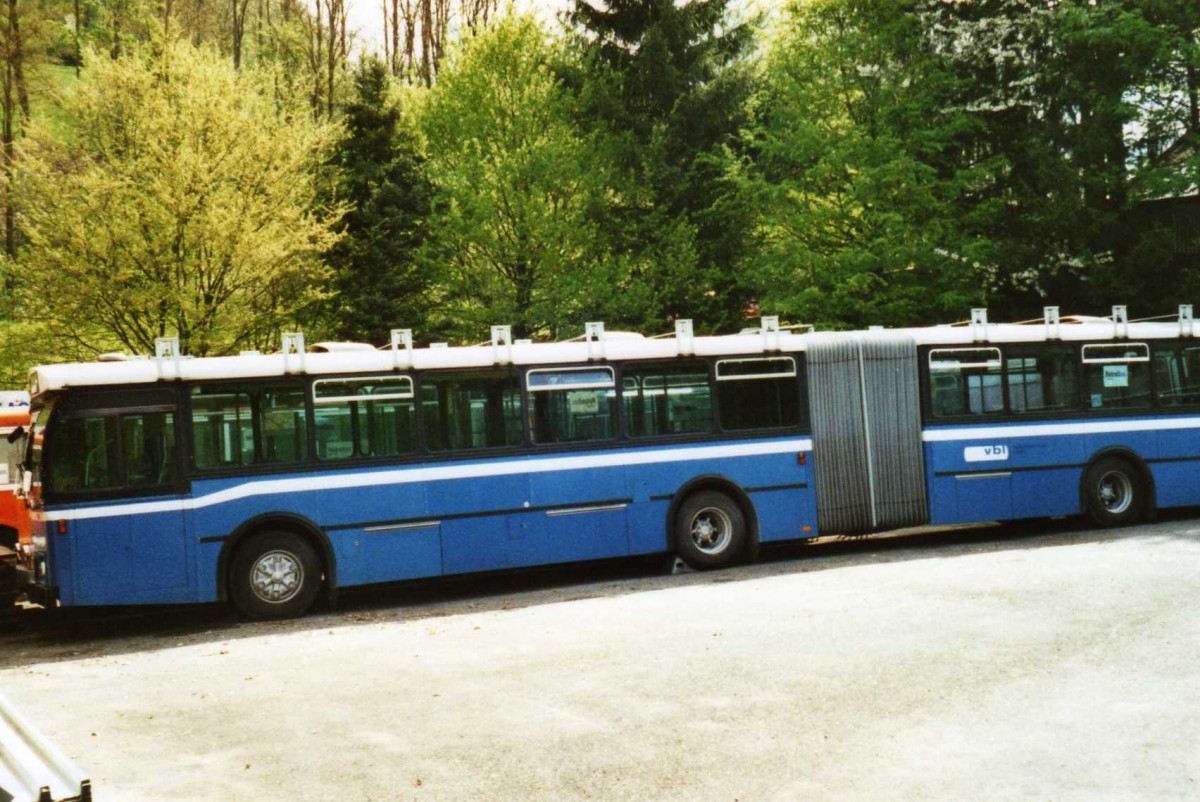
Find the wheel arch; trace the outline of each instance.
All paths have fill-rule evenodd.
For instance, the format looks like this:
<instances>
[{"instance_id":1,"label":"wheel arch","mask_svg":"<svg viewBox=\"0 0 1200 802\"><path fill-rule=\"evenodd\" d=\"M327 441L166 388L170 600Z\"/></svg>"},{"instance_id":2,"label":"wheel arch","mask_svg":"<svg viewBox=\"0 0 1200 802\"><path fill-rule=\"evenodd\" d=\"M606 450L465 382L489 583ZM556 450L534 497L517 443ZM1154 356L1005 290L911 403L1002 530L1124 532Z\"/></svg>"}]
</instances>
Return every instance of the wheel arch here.
<instances>
[{"instance_id":1,"label":"wheel arch","mask_svg":"<svg viewBox=\"0 0 1200 802\"><path fill-rule=\"evenodd\" d=\"M747 527L748 540L744 554L744 559L749 562L757 561L760 546L759 523L754 505L747 492L733 480L723 476L714 474L695 477L680 487L674 495L668 508L664 523L664 532L666 551L673 552L673 531L675 519L681 505L693 493L706 490L720 492L730 497L742 511Z\"/></svg>"},{"instance_id":2,"label":"wheel arch","mask_svg":"<svg viewBox=\"0 0 1200 802\"><path fill-rule=\"evenodd\" d=\"M1087 475L1094 465L1106 458L1114 458L1123 460L1131 464L1137 472L1146 494L1143 517L1152 517L1157 507L1156 487L1153 475L1146 460L1129 447L1119 446L1110 446L1094 452L1083 467L1079 480L1079 512L1087 513L1086 486Z\"/></svg>"},{"instance_id":3,"label":"wheel arch","mask_svg":"<svg viewBox=\"0 0 1200 802\"><path fill-rule=\"evenodd\" d=\"M229 571L235 553L246 540L264 531L286 531L298 535L312 546L321 560L325 576L323 584L325 591L331 595L336 593L337 583L336 559L331 542L325 532L309 518L292 513L274 512L261 514L244 522L227 538L218 557L217 580L217 599L222 602L229 601Z\"/></svg>"}]
</instances>

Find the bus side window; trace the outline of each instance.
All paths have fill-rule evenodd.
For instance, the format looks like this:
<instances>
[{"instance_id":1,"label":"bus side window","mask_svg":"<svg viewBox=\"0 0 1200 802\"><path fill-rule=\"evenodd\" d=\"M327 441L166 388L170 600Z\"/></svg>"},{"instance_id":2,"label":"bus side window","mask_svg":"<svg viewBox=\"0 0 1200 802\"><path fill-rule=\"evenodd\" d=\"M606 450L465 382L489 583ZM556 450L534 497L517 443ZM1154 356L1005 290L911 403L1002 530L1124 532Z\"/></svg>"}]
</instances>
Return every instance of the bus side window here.
<instances>
[{"instance_id":1,"label":"bus side window","mask_svg":"<svg viewBox=\"0 0 1200 802\"><path fill-rule=\"evenodd\" d=\"M716 365L718 416L721 429L725 431L741 431L799 426L801 410L795 360L791 357L761 358L719 360Z\"/></svg>"},{"instance_id":2,"label":"bus side window","mask_svg":"<svg viewBox=\"0 0 1200 802\"><path fill-rule=\"evenodd\" d=\"M928 355L929 385L930 396L928 400L930 413L935 418L1004 412L1002 364L1000 348L943 348L931 350Z\"/></svg>"},{"instance_id":3,"label":"bus side window","mask_svg":"<svg viewBox=\"0 0 1200 802\"><path fill-rule=\"evenodd\" d=\"M711 432L713 417L713 405L707 364L701 361L655 365L631 364L624 368L622 392L628 434L634 437Z\"/></svg>"},{"instance_id":4,"label":"bus side window","mask_svg":"<svg viewBox=\"0 0 1200 802\"><path fill-rule=\"evenodd\" d=\"M226 390L195 387L192 393L192 428L195 466L202 469L247 465L254 463L254 442L251 411L251 399L247 393L235 390Z\"/></svg>"},{"instance_id":5,"label":"bus side window","mask_svg":"<svg viewBox=\"0 0 1200 802\"><path fill-rule=\"evenodd\" d=\"M305 461L307 454L307 418L304 389L298 387L264 389L259 398L259 413L257 421L261 439L261 463L292 463Z\"/></svg>"},{"instance_id":6,"label":"bus side window","mask_svg":"<svg viewBox=\"0 0 1200 802\"><path fill-rule=\"evenodd\" d=\"M520 445L523 437L521 415L520 390L517 374L511 370L498 371L476 371L444 374L430 373L423 376L421 393L426 447L434 451L494 448Z\"/></svg>"},{"instance_id":7,"label":"bus side window","mask_svg":"<svg viewBox=\"0 0 1200 802\"><path fill-rule=\"evenodd\" d=\"M965 389L961 377L957 375L941 374L943 375L931 375L931 388L932 402L931 406L935 417L944 417L965 414L966 410L966 402Z\"/></svg>"},{"instance_id":8,"label":"bus side window","mask_svg":"<svg viewBox=\"0 0 1200 802\"><path fill-rule=\"evenodd\" d=\"M307 416L304 387L296 384L286 386L248 387L194 387L192 393L192 425L195 467L202 469L224 468L260 464L296 463L304 461L308 455L307 434Z\"/></svg>"},{"instance_id":9,"label":"bus side window","mask_svg":"<svg viewBox=\"0 0 1200 802\"><path fill-rule=\"evenodd\" d=\"M527 373L526 380L529 393L531 436L534 443L541 444L603 440L615 437L616 407L614 371L609 367L579 369L532 369Z\"/></svg>"},{"instance_id":10,"label":"bus side window","mask_svg":"<svg viewBox=\"0 0 1200 802\"><path fill-rule=\"evenodd\" d=\"M1154 370L1157 400L1160 405L1169 406L1195 405L1200 402L1200 373L1197 372L1200 367L1200 348L1165 347L1156 349L1154 355Z\"/></svg>"},{"instance_id":11,"label":"bus side window","mask_svg":"<svg viewBox=\"0 0 1200 802\"><path fill-rule=\"evenodd\" d=\"M1005 359L1008 388L1009 411L1016 413L1042 412L1074 409L1078 408L1078 358L1073 348L1058 346L1046 346L1031 349L1009 348L1005 350Z\"/></svg>"},{"instance_id":12,"label":"bus side window","mask_svg":"<svg viewBox=\"0 0 1200 802\"><path fill-rule=\"evenodd\" d=\"M169 411L141 412L120 414L112 409L101 413L68 415L55 424L53 439L54 458L51 464L50 485L54 492L76 492L124 487L149 488L174 484L178 479L174 413Z\"/></svg>"},{"instance_id":13,"label":"bus side window","mask_svg":"<svg viewBox=\"0 0 1200 802\"><path fill-rule=\"evenodd\" d=\"M378 376L340 379L321 379L314 382L313 395L317 456L324 461L361 457L391 456L413 452L416 444L415 433L416 419L412 377L407 376Z\"/></svg>"},{"instance_id":14,"label":"bus side window","mask_svg":"<svg viewBox=\"0 0 1200 802\"><path fill-rule=\"evenodd\" d=\"M140 487L174 483L177 479L177 468L173 412L152 412L121 415L122 449L121 460L125 467L127 476L125 484Z\"/></svg>"},{"instance_id":15,"label":"bus side window","mask_svg":"<svg viewBox=\"0 0 1200 802\"><path fill-rule=\"evenodd\" d=\"M114 487L120 483L117 417L109 415L78 415L61 419L55 428L53 441L54 457L49 485L57 492L81 491Z\"/></svg>"},{"instance_id":16,"label":"bus side window","mask_svg":"<svg viewBox=\"0 0 1200 802\"><path fill-rule=\"evenodd\" d=\"M1146 407L1150 405L1151 366L1149 346L1145 343L1089 344L1083 346L1083 360L1088 396L1088 407L1092 409L1122 409Z\"/></svg>"}]
</instances>

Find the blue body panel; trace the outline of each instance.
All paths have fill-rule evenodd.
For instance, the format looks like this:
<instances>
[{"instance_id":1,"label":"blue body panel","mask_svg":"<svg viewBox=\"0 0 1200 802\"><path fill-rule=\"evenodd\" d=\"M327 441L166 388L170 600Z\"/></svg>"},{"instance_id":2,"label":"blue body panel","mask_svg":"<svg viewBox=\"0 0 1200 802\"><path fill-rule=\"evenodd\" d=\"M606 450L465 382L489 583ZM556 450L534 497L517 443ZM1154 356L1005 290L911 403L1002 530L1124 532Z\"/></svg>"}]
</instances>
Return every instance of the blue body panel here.
<instances>
[{"instance_id":1,"label":"blue body panel","mask_svg":"<svg viewBox=\"0 0 1200 802\"><path fill-rule=\"evenodd\" d=\"M257 520L282 516L307 522L327 538L335 583L343 586L660 552L669 549L669 513L676 494L695 479L707 477L732 484L751 500L762 541L816 536L815 500L807 464L797 456L812 449L808 437L773 438L548 454L505 454L493 458L365 468L361 466L286 474L193 479L190 496L99 502L46 512L69 520L69 534L57 535L50 523L52 578L64 604L79 605L215 601L219 596L219 563L226 541Z\"/></svg>"},{"instance_id":2,"label":"blue body panel","mask_svg":"<svg viewBox=\"0 0 1200 802\"><path fill-rule=\"evenodd\" d=\"M1139 423L1151 419L1122 418L1118 419L1004 424L973 427L942 426L926 428L925 457L931 524L948 524L1074 514L1084 512L1080 486L1087 466L1099 455L1109 452L1130 455L1146 464L1153 480L1157 507L1167 507L1200 504L1200 429L1183 428L1139 430ZM1164 421L1164 415L1151 420Z\"/></svg>"}]
</instances>

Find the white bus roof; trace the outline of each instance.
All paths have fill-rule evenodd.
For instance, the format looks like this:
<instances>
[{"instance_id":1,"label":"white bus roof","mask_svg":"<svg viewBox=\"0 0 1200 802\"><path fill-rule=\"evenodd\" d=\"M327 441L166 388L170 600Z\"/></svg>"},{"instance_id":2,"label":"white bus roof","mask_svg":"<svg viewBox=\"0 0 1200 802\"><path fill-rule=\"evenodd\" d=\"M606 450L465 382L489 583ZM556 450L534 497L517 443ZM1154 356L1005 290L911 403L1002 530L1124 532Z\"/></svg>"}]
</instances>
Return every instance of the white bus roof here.
<instances>
[{"instance_id":1,"label":"white bus roof","mask_svg":"<svg viewBox=\"0 0 1200 802\"><path fill-rule=\"evenodd\" d=\"M29 372L32 395L74 387L148 384L164 380L217 380L301 375L378 374L411 369L485 368L499 364L530 365L586 363L596 360L670 359L688 356L725 356L803 352L810 342L861 338L910 340L918 345L978 346L1059 340L1065 342L1164 339L1191 335L1190 321L1115 324L1109 319L1064 319L1060 325L1022 324L949 325L919 328L837 332L768 331L718 336L647 338L614 332L605 334L602 340L549 343L527 343L377 350L368 346L349 347L345 344L322 344L318 352L197 358L130 358L115 361L110 354L105 361L37 366Z\"/></svg>"}]
</instances>

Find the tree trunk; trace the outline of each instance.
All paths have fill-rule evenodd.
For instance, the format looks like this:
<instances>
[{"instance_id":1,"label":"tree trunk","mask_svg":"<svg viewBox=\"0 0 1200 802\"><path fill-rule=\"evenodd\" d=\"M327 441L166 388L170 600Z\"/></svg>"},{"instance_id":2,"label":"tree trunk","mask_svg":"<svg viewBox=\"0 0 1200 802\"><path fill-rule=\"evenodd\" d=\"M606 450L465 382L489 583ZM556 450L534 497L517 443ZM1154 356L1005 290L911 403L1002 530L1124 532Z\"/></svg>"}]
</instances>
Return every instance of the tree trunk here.
<instances>
[{"instance_id":1,"label":"tree trunk","mask_svg":"<svg viewBox=\"0 0 1200 802\"><path fill-rule=\"evenodd\" d=\"M18 0L8 0L8 37L6 59L12 70L12 80L16 87L17 97L22 119L28 120L30 114L29 95L24 73L24 60L23 43L20 28L20 17L18 5Z\"/></svg>"},{"instance_id":2,"label":"tree trunk","mask_svg":"<svg viewBox=\"0 0 1200 802\"><path fill-rule=\"evenodd\" d=\"M81 72L82 55L81 36L81 0L74 0L74 44L75 66L75 73L77 80L80 76Z\"/></svg>"},{"instance_id":3,"label":"tree trunk","mask_svg":"<svg viewBox=\"0 0 1200 802\"><path fill-rule=\"evenodd\" d=\"M244 37L245 21L249 0L232 0L232 37L233 63L235 70L239 70L241 65Z\"/></svg>"},{"instance_id":4,"label":"tree trunk","mask_svg":"<svg viewBox=\"0 0 1200 802\"><path fill-rule=\"evenodd\" d=\"M421 0L421 8L422 14L421 27L422 49L422 66L421 75L427 86L431 87L433 82L432 61L432 52L433 48L432 35L433 22L432 7L434 0Z\"/></svg>"},{"instance_id":5,"label":"tree trunk","mask_svg":"<svg viewBox=\"0 0 1200 802\"><path fill-rule=\"evenodd\" d=\"M391 72L393 76L399 76L400 72L399 43L400 43L398 26L399 24L399 9L398 11L399 0L391 0L392 4L391 11L392 15L391 20L392 27L391 31L392 39L392 61L390 62Z\"/></svg>"},{"instance_id":6,"label":"tree trunk","mask_svg":"<svg viewBox=\"0 0 1200 802\"><path fill-rule=\"evenodd\" d=\"M4 187L4 242L5 254L10 260L16 257L15 216L12 203L14 184L13 160L14 156L14 119L16 111L16 105L13 91L14 83L12 64L10 60L6 59L4 72L0 113L2 117L2 132L0 136L2 145L3 173Z\"/></svg>"},{"instance_id":7,"label":"tree trunk","mask_svg":"<svg viewBox=\"0 0 1200 802\"><path fill-rule=\"evenodd\" d=\"M1200 72L1197 68L1196 61L1198 51L1195 33L1189 30L1185 35L1185 39L1189 46L1190 52L1186 54L1187 63L1186 74L1188 99L1189 103L1188 134L1194 138L1200 138Z\"/></svg>"}]
</instances>

